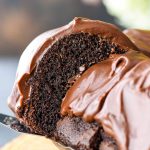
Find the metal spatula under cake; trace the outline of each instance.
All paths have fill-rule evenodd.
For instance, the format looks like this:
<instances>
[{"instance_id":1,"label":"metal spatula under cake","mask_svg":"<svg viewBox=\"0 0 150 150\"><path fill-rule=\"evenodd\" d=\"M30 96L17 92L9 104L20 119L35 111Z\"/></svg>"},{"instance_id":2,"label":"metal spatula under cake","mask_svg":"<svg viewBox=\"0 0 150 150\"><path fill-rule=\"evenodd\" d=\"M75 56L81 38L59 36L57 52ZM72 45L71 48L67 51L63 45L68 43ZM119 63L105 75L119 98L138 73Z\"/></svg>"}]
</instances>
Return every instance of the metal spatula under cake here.
<instances>
[{"instance_id":1,"label":"metal spatula under cake","mask_svg":"<svg viewBox=\"0 0 150 150\"><path fill-rule=\"evenodd\" d=\"M4 114L0 113L0 124L9 129L13 130L17 132L24 133L32 134L33 135L38 135L34 133L29 130L30 129L26 127L20 123L17 119L17 118ZM58 149L59 150L72 150L72 148L66 147L54 141L52 141L56 146Z\"/></svg>"}]
</instances>

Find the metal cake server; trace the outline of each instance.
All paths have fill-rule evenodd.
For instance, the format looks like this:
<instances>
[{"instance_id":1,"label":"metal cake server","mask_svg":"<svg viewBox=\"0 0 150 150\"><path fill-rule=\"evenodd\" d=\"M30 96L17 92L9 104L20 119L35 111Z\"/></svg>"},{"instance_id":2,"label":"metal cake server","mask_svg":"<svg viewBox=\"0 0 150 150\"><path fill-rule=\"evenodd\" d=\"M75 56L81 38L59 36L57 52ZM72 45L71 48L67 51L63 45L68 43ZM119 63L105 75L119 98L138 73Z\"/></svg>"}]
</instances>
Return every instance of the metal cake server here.
<instances>
[{"instance_id":1,"label":"metal cake server","mask_svg":"<svg viewBox=\"0 0 150 150\"><path fill-rule=\"evenodd\" d=\"M14 117L4 114L0 113L0 124L8 128L17 132L26 133L28 133L26 130L22 128L21 130L16 130L18 129L13 128L14 123L18 122L18 120Z\"/></svg>"},{"instance_id":2,"label":"metal cake server","mask_svg":"<svg viewBox=\"0 0 150 150\"><path fill-rule=\"evenodd\" d=\"M8 128L9 129L16 131L16 132L25 133L36 135L37 135L37 134L29 132L28 130L23 127L24 126L20 124L19 128L17 128L14 126L18 124L15 123L19 123L18 122L17 118L4 114L0 113L0 125L4 125L3 126ZM52 140L55 145L61 150L73 150L73 149L69 147L65 147L65 146ZM41 134L40 136L42 136Z\"/></svg>"},{"instance_id":3,"label":"metal cake server","mask_svg":"<svg viewBox=\"0 0 150 150\"><path fill-rule=\"evenodd\" d=\"M13 122L17 120L15 119L17 118L10 116L0 113L0 124L8 128L13 129L10 127Z\"/></svg>"}]
</instances>

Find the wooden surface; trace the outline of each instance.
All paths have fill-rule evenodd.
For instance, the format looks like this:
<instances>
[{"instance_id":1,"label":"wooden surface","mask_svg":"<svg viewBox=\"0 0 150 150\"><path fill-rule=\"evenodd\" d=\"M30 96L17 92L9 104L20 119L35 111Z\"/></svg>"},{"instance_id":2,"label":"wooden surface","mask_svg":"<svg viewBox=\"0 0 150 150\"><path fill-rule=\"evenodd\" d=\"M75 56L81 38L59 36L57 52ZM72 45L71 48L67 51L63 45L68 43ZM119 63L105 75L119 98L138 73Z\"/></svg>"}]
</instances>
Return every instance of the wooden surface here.
<instances>
[{"instance_id":1,"label":"wooden surface","mask_svg":"<svg viewBox=\"0 0 150 150\"><path fill-rule=\"evenodd\" d=\"M54 144L51 140L47 139L44 137L32 135L22 135L18 137L9 143L4 146L1 150L65 150L65 149L58 145L57 147L56 144Z\"/></svg>"}]
</instances>

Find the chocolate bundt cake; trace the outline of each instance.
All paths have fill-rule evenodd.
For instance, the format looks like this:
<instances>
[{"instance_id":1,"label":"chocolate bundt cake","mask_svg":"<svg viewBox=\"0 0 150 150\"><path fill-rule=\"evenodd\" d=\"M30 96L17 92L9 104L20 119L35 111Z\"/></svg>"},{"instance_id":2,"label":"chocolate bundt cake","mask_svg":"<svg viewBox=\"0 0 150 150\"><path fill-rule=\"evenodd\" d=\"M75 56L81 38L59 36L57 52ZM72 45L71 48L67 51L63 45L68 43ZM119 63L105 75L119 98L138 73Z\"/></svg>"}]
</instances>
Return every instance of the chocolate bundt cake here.
<instances>
[{"instance_id":1,"label":"chocolate bundt cake","mask_svg":"<svg viewBox=\"0 0 150 150\"><path fill-rule=\"evenodd\" d=\"M145 91L148 91L149 83L145 84L145 80L148 81L149 77L149 58L140 52L136 46L118 28L113 25L99 21L82 18L76 18L67 25L60 28L49 31L41 35L31 42L22 55L19 64L13 89L11 94L8 100L9 106L15 114L19 121L29 128L31 132L46 136L75 149L80 150L97 150L136 149L138 145L145 142L140 139L143 137L143 130L136 130L137 125L127 122L132 119L137 123L143 119L134 116L134 114L130 116L132 106L129 107L129 112L127 112L127 106L130 101L133 100L132 104L136 103L135 100L139 102L136 108L140 106L140 99L145 98L147 102L150 99ZM148 147L149 142L145 143L145 149ZM149 128L145 127L144 133ZM133 134L128 130L133 130ZM142 102L144 106L147 103ZM136 138L139 143L135 142ZM135 112L139 110L135 109ZM147 109L142 111L148 111Z\"/></svg>"}]
</instances>

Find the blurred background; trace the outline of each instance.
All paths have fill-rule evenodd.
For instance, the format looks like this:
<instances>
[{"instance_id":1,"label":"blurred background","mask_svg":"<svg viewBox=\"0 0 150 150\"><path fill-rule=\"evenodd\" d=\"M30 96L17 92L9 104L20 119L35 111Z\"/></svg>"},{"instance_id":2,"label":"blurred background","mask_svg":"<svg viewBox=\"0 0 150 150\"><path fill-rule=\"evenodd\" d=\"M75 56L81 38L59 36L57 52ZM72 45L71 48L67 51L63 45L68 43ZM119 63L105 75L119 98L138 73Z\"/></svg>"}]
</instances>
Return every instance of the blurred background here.
<instances>
[{"instance_id":1,"label":"blurred background","mask_svg":"<svg viewBox=\"0 0 150 150\"><path fill-rule=\"evenodd\" d=\"M97 19L116 24L118 26L122 29L130 27L146 29L150 29L150 0L116 0L112 2L112 0L102 0L104 1L96 0L0 0L0 113L3 113L13 115L9 109L8 109L6 100L11 91L15 77L15 74L20 55L31 40L41 33L46 31L66 24L70 21L76 16L87 17L93 19ZM0 147L6 143L13 138L19 135L19 134L4 128L0 124Z\"/></svg>"}]
</instances>

